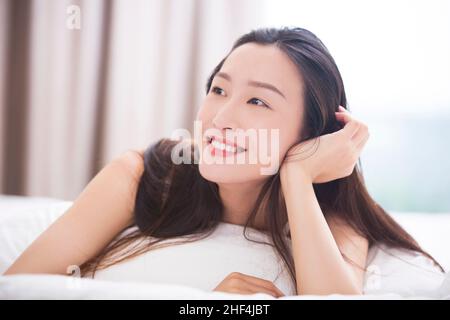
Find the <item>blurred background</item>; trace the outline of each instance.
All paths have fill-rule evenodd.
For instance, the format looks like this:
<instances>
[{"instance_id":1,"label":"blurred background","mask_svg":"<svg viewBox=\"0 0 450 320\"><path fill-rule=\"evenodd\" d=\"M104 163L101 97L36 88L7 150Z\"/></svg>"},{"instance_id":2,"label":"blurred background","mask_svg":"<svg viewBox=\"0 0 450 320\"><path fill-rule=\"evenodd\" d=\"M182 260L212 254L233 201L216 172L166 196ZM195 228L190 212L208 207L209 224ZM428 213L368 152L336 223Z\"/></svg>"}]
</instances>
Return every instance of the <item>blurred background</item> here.
<instances>
[{"instance_id":1,"label":"blurred background","mask_svg":"<svg viewBox=\"0 0 450 320\"><path fill-rule=\"evenodd\" d=\"M366 183L374 199L390 211L421 212L450 212L450 0L411 1L367 1L193 0L28 0L0 0L0 193L5 194L52 197L69 200L75 199L92 177L109 161L127 149L144 148L157 139L170 136L173 130L179 128L191 129L196 112L205 94L206 79L217 63L227 54L236 38L254 28L265 27L298 26L309 29L322 40L334 56L343 77L351 112L369 125L371 137L361 157Z\"/></svg>"}]
</instances>

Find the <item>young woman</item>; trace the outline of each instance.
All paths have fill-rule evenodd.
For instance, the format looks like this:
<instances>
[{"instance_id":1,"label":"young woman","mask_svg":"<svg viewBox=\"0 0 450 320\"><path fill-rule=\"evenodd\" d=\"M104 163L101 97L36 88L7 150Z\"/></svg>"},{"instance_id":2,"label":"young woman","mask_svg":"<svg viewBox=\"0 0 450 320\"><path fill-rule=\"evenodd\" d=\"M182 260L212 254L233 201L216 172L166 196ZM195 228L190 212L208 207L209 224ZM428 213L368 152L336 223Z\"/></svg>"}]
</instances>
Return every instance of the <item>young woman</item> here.
<instances>
[{"instance_id":1,"label":"young woman","mask_svg":"<svg viewBox=\"0 0 450 320\"><path fill-rule=\"evenodd\" d=\"M161 246L165 240L181 240L184 249L213 235L221 225L248 227L268 236L269 242L283 262L297 294L362 294L367 254L370 247L379 244L421 253L434 261L368 194L357 161L369 135L367 126L353 118L346 108L346 96L342 79L333 58L320 40L309 31L299 28L255 29L238 39L227 56L218 64L207 81L205 98L196 118L202 123L202 140L194 140L192 147L179 150L179 155L189 151L214 159L241 159L243 163L206 162L201 156L200 163L175 164L173 158L178 141L164 139L153 144L145 152L129 151L106 166L88 185L69 210L44 232L17 260L6 273L65 273L68 265L80 265L83 274L92 276L117 265L123 265L141 256L168 250L168 246ZM239 293L264 292L278 297L283 294L272 281L235 271L214 285L214 290ZM252 163L248 159L257 154L261 145L271 145L270 161L281 164L271 175L261 174L264 165L260 162ZM243 130L278 131L276 143L263 135L242 135Z\"/></svg>"}]
</instances>

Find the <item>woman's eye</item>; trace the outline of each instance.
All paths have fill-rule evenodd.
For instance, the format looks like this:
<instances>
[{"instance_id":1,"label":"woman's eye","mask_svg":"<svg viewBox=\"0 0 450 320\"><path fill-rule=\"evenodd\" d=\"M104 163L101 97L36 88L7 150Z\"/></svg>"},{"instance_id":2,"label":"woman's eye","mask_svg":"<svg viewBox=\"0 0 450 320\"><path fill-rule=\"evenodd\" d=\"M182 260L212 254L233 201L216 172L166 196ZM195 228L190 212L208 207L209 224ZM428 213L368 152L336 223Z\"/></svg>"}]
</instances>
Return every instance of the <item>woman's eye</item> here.
<instances>
[{"instance_id":1,"label":"woman's eye","mask_svg":"<svg viewBox=\"0 0 450 320\"><path fill-rule=\"evenodd\" d=\"M252 101L257 101L257 105L268 108L271 108L268 105L261 100L256 98L253 98L249 100L249 102ZM259 105L258 103L259 101Z\"/></svg>"},{"instance_id":2,"label":"woman's eye","mask_svg":"<svg viewBox=\"0 0 450 320\"><path fill-rule=\"evenodd\" d=\"M253 98L248 101L248 102L256 102L256 106L257 105L262 107L269 108L270 110L270 108L266 103L261 100L257 98ZM212 92L215 94L222 95L224 94L224 90L219 87L215 86L211 88L211 92Z\"/></svg>"},{"instance_id":3,"label":"woman's eye","mask_svg":"<svg viewBox=\"0 0 450 320\"><path fill-rule=\"evenodd\" d=\"M221 92L225 91L224 90L220 88L215 86L216 87L214 87L210 90L214 93L221 95L220 91Z\"/></svg>"}]
</instances>

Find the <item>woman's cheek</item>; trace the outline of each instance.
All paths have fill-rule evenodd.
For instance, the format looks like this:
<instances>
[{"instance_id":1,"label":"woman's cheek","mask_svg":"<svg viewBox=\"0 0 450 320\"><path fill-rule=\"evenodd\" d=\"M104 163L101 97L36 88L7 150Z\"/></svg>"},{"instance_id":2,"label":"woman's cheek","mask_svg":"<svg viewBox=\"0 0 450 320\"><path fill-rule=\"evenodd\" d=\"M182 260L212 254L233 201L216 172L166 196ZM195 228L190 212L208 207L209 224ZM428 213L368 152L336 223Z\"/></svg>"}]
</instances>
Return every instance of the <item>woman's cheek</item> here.
<instances>
[{"instance_id":1,"label":"woman's cheek","mask_svg":"<svg viewBox=\"0 0 450 320\"><path fill-rule=\"evenodd\" d=\"M206 109L207 110L204 105L200 107L197 113L196 120L201 121L205 121L205 120L207 117L207 113Z\"/></svg>"}]
</instances>

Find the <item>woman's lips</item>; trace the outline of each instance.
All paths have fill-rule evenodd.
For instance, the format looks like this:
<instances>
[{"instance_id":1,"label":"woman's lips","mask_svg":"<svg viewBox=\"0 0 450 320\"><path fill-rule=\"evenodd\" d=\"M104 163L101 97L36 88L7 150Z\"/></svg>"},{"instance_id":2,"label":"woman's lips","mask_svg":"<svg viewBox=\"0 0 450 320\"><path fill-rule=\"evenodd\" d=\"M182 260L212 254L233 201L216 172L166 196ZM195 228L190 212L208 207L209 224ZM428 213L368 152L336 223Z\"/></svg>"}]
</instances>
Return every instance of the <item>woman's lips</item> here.
<instances>
[{"instance_id":1,"label":"woman's lips","mask_svg":"<svg viewBox=\"0 0 450 320\"><path fill-rule=\"evenodd\" d=\"M209 136L207 140L211 147L211 151L210 151L212 156L219 155L225 157L237 154L246 151L246 149L242 147L237 145L236 143L228 141L225 139L214 136L210 137Z\"/></svg>"}]
</instances>

